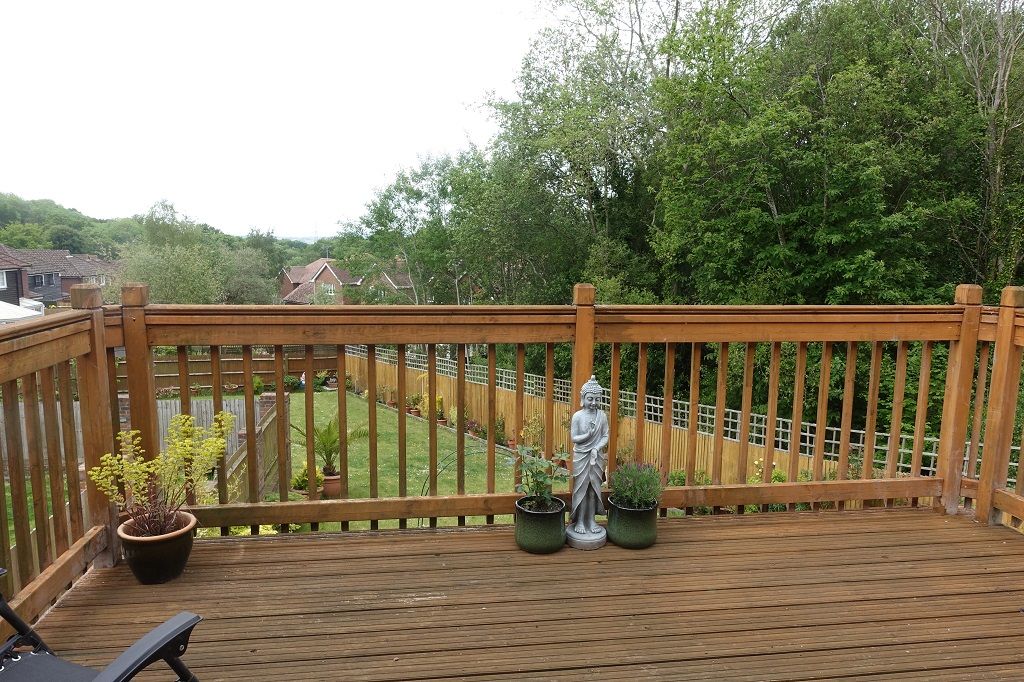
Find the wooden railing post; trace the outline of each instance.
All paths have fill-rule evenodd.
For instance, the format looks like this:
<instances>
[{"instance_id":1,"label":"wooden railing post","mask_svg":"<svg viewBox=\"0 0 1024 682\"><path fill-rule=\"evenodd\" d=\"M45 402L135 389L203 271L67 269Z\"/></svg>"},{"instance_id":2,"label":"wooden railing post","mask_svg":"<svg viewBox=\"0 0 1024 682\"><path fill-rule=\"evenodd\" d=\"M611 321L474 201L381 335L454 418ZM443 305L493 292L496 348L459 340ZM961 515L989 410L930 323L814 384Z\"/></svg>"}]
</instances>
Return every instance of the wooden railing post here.
<instances>
[{"instance_id":1,"label":"wooden railing post","mask_svg":"<svg viewBox=\"0 0 1024 682\"><path fill-rule=\"evenodd\" d=\"M982 291L980 285L962 284L957 287L954 302L964 307L959 339L951 344L948 363L943 411L940 434L938 472L943 478L943 492L940 508L950 515L958 511L968 421L972 396L972 387L980 322Z\"/></svg>"},{"instance_id":2,"label":"wooden railing post","mask_svg":"<svg viewBox=\"0 0 1024 682\"><path fill-rule=\"evenodd\" d=\"M976 520L987 525L998 520L992 502L995 489L1006 487L1020 375L1022 352L1014 343L1015 321L1017 310L1024 307L1024 287L1007 287L1002 291L995 340L995 353L987 409L987 421L985 431L981 473L978 488Z\"/></svg>"},{"instance_id":3,"label":"wooden railing post","mask_svg":"<svg viewBox=\"0 0 1024 682\"><path fill-rule=\"evenodd\" d=\"M90 344L89 354L77 358L77 374L81 408L80 418L85 471L100 465L101 455L112 451L114 444L110 414L109 373L116 370L107 364L104 319L100 286L93 284L72 285L70 292L72 307L81 310L87 310L91 313ZM111 503L86 475L87 504L90 525L105 525L108 530L107 549L95 559L98 566L111 566L120 559L120 544L116 533L117 519L116 511Z\"/></svg>"},{"instance_id":4,"label":"wooden railing post","mask_svg":"<svg viewBox=\"0 0 1024 682\"><path fill-rule=\"evenodd\" d=\"M593 373L595 329L595 287L590 284L576 284L574 288L574 304L576 312L576 322L575 339L573 351L573 370L572 395L569 396L570 414L577 409L579 398L579 391Z\"/></svg>"},{"instance_id":5,"label":"wooden railing post","mask_svg":"<svg viewBox=\"0 0 1024 682\"><path fill-rule=\"evenodd\" d=\"M129 283L122 287L122 319L124 343L126 358L131 428L140 432L141 444L147 458L155 457L159 452L158 424L155 400L155 385L152 356L148 343L145 307L148 303L148 285L139 283Z\"/></svg>"}]
</instances>

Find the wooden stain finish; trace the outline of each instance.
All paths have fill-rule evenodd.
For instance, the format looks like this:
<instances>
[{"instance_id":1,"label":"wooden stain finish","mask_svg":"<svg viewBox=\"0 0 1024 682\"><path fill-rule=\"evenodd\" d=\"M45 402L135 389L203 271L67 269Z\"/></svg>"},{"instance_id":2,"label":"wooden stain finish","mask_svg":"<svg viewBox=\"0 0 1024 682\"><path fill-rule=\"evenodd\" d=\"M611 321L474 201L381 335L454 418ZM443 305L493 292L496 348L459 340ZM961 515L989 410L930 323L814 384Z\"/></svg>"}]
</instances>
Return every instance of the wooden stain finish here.
<instances>
[{"instance_id":1,"label":"wooden stain finish","mask_svg":"<svg viewBox=\"0 0 1024 682\"><path fill-rule=\"evenodd\" d=\"M673 387L675 375L675 358L676 344L668 343L666 347L663 401L661 450L659 467L663 484L668 481L673 422L674 416L673 396L674 394Z\"/></svg>"},{"instance_id":2,"label":"wooden stain finish","mask_svg":"<svg viewBox=\"0 0 1024 682\"><path fill-rule=\"evenodd\" d=\"M65 513L63 464L60 447L60 433L54 367L47 367L40 370L40 391L43 404L44 432L46 447L46 465L48 474L49 496L53 510L54 550L54 558L58 557L66 551L70 545L67 517Z\"/></svg>"}]
</instances>

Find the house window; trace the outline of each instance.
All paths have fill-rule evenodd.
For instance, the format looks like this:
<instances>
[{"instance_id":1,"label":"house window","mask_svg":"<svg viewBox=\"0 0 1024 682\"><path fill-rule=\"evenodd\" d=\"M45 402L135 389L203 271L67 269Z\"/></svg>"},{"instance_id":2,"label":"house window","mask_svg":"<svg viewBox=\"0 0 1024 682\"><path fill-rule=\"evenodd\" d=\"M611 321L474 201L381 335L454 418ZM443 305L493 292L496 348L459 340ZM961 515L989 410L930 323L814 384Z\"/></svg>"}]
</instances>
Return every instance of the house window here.
<instances>
[{"instance_id":1,"label":"house window","mask_svg":"<svg viewBox=\"0 0 1024 682\"><path fill-rule=\"evenodd\" d=\"M327 283L323 285L325 293L328 295L333 296L335 295L335 287L333 283Z\"/></svg>"},{"instance_id":2,"label":"house window","mask_svg":"<svg viewBox=\"0 0 1024 682\"><path fill-rule=\"evenodd\" d=\"M7 271L0 271L0 290L7 289Z\"/></svg>"},{"instance_id":3,"label":"house window","mask_svg":"<svg viewBox=\"0 0 1024 682\"><path fill-rule=\"evenodd\" d=\"M43 275L31 275L29 284L31 288L37 288L43 286Z\"/></svg>"},{"instance_id":4,"label":"house window","mask_svg":"<svg viewBox=\"0 0 1024 682\"><path fill-rule=\"evenodd\" d=\"M46 286L50 286L54 285L55 276L53 273L49 273L45 275L45 282Z\"/></svg>"}]
</instances>

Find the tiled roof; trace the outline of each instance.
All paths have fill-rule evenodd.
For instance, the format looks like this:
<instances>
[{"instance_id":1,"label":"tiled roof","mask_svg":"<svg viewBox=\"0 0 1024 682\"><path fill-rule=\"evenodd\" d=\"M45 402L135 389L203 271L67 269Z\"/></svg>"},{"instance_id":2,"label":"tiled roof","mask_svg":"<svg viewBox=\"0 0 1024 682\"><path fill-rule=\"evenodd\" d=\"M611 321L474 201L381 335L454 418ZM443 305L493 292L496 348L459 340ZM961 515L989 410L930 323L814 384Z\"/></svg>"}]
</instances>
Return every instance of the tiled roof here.
<instances>
[{"instance_id":1,"label":"tiled roof","mask_svg":"<svg viewBox=\"0 0 1024 682\"><path fill-rule=\"evenodd\" d=\"M4 245L0 244L0 268L4 268L8 269L15 268L24 268L27 264L22 260L18 256L13 249Z\"/></svg>"},{"instance_id":2,"label":"tiled roof","mask_svg":"<svg viewBox=\"0 0 1024 682\"><path fill-rule=\"evenodd\" d=\"M90 254L72 254L67 250L29 249L13 249L12 251L25 263L29 275L38 274L57 273L63 277L87 277L110 273L117 269L115 264Z\"/></svg>"},{"instance_id":3,"label":"tiled roof","mask_svg":"<svg viewBox=\"0 0 1024 682\"><path fill-rule=\"evenodd\" d=\"M316 286L312 281L303 283L283 298L284 303L297 304L310 304Z\"/></svg>"},{"instance_id":4,"label":"tiled roof","mask_svg":"<svg viewBox=\"0 0 1024 682\"><path fill-rule=\"evenodd\" d=\"M311 281L326 265L342 285L357 285L362 281L362 277L354 275L347 270L339 269L332 259L320 258L304 266L289 266L284 268L284 273L291 283L300 284Z\"/></svg>"}]
</instances>

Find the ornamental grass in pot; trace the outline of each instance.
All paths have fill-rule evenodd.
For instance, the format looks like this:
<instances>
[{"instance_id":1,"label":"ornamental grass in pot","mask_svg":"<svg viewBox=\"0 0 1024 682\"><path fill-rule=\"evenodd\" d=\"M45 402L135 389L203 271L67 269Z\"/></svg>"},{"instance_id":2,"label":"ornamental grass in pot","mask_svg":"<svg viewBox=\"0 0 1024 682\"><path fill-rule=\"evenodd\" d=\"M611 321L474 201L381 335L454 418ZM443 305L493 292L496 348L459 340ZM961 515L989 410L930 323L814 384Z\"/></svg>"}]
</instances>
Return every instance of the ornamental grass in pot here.
<instances>
[{"instance_id":1,"label":"ornamental grass in pot","mask_svg":"<svg viewBox=\"0 0 1024 682\"><path fill-rule=\"evenodd\" d=\"M522 482L516 485L516 491L526 495L516 501L515 530L515 539L518 546L528 552L540 554L553 553L565 545L565 502L552 493L553 484L567 481L569 471L540 456L528 447L520 446L516 455L512 457L510 463L520 468Z\"/></svg>"},{"instance_id":2,"label":"ornamental grass in pot","mask_svg":"<svg viewBox=\"0 0 1024 682\"><path fill-rule=\"evenodd\" d=\"M649 464L629 462L615 469L610 477L607 531L609 540L618 546L636 549L648 547L656 542L658 506L663 487L659 470Z\"/></svg>"},{"instance_id":3,"label":"ornamental grass in pot","mask_svg":"<svg viewBox=\"0 0 1024 682\"><path fill-rule=\"evenodd\" d=\"M198 504L212 499L212 491L205 485L207 473L213 469L226 450L226 435L232 427L235 417L225 411L215 416L209 429L197 426L192 416L180 414L171 419L166 436L166 449L155 457L146 460L139 431L122 431L118 433L119 452L103 454L99 465L87 473L97 486L128 518L117 528L126 561L135 576L142 584L162 583L175 579L183 572L192 548L196 517L185 509L186 500L195 499Z\"/></svg>"}]
</instances>

